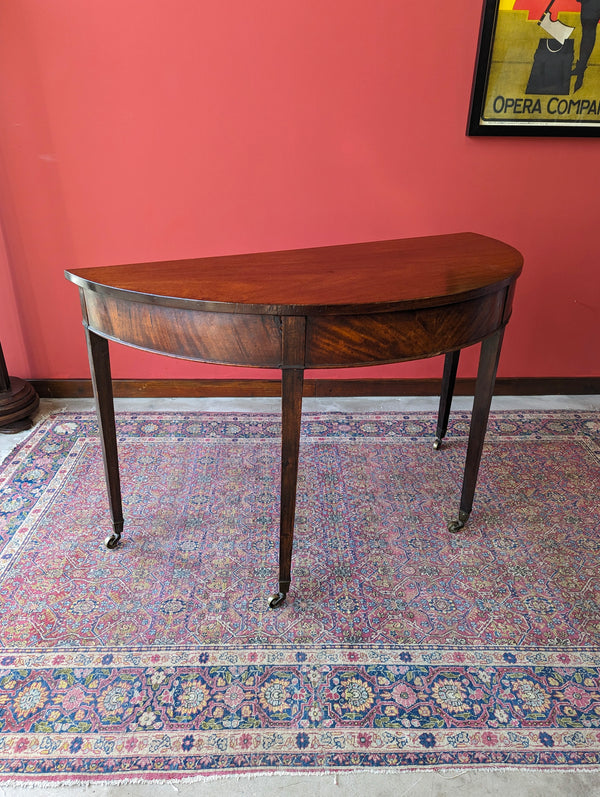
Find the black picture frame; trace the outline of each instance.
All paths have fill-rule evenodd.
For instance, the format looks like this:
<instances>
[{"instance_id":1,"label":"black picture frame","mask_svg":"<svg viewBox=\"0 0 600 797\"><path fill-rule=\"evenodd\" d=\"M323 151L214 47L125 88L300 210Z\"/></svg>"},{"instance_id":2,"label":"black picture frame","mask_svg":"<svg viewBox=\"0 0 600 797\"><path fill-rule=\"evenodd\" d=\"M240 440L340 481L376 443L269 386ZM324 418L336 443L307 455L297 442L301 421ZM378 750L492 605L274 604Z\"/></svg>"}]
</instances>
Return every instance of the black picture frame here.
<instances>
[{"instance_id":1,"label":"black picture frame","mask_svg":"<svg viewBox=\"0 0 600 797\"><path fill-rule=\"evenodd\" d=\"M598 25L593 28L592 54L580 80L577 71L582 35L581 12L564 13L553 11L553 0L540 20L529 20L527 11L506 8L513 4L496 0L484 0L467 128L467 136L568 136L591 137L600 136L600 68L589 70L590 65L600 66L600 35L594 40ZM586 18L588 42L590 33L589 10Z\"/></svg>"}]
</instances>

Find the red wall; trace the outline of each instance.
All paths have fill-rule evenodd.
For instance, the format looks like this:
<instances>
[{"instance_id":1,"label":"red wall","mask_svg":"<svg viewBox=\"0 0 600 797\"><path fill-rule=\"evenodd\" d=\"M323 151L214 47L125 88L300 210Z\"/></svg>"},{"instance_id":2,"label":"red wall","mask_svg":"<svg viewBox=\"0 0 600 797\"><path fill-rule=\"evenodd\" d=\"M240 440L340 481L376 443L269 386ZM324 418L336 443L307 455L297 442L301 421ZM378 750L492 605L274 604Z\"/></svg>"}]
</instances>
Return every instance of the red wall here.
<instances>
[{"instance_id":1,"label":"red wall","mask_svg":"<svg viewBox=\"0 0 600 797\"><path fill-rule=\"evenodd\" d=\"M83 378L88 372L77 292L62 276L67 267L221 254L471 230L506 240L524 253L526 262L500 366L501 376L599 376L600 271L597 184L600 162L600 140L467 138L465 130L481 9L479 2L407 3L397 0L12 0L2 4L0 31L0 210L7 256L0 247L0 336L11 373L27 378ZM114 376L134 378L251 376L247 371L175 361L114 346ZM439 360L337 375L438 376ZM463 375L473 373L474 356L466 357Z\"/></svg>"}]
</instances>

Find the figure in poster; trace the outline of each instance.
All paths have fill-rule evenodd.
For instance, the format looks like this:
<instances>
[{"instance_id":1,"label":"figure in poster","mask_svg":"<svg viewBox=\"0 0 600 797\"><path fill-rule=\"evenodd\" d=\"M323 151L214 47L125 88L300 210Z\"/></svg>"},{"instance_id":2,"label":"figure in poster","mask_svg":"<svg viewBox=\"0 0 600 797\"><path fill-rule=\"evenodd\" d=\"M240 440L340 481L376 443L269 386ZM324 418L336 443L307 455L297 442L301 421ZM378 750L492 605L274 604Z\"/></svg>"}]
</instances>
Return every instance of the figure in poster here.
<instances>
[{"instance_id":1,"label":"figure in poster","mask_svg":"<svg viewBox=\"0 0 600 797\"><path fill-rule=\"evenodd\" d=\"M573 70L573 74L576 78L574 89L576 92L582 86L585 71L587 67L589 59L595 46L597 27L600 21L600 0L578 0L581 4L581 12L580 17L581 21L582 35L578 61Z\"/></svg>"},{"instance_id":2,"label":"figure in poster","mask_svg":"<svg viewBox=\"0 0 600 797\"><path fill-rule=\"evenodd\" d=\"M557 95L568 95L571 90L571 80L573 71L574 51L573 40L569 38L575 29L556 19L552 19L551 13L556 0L551 0L537 24L552 38L543 37L539 40L525 93L530 94Z\"/></svg>"}]
</instances>

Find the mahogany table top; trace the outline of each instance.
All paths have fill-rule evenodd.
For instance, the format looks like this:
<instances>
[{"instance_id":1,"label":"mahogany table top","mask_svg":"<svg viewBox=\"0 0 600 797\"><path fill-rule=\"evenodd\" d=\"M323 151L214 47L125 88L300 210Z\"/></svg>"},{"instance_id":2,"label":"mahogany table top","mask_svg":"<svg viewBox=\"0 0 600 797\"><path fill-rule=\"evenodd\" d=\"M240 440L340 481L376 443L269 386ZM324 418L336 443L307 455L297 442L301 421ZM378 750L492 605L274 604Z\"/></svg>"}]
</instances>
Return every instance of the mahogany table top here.
<instances>
[{"instance_id":1,"label":"mahogany table top","mask_svg":"<svg viewBox=\"0 0 600 797\"><path fill-rule=\"evenodd\" d=\"M288 315L387 310L401 306L405 309L452 303L484 294L515 278L521 271L522 257L516 249L492 238L468 232L454 234L270 252L98 267L68 270L67 277L83 288L109 293L126 292L129 301L146 301L153 296L156 303L214 311Z\"/></svg>"}]
</instances>

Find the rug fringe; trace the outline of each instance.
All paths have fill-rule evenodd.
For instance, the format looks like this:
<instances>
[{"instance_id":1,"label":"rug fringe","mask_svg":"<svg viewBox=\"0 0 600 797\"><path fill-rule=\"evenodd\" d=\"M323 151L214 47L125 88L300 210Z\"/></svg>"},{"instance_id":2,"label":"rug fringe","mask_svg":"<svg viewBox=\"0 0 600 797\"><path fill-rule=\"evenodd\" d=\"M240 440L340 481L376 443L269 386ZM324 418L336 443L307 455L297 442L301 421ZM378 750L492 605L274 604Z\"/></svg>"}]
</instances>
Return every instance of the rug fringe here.
<instances>
[{"instance_id":1,"label":"rug fringe","mask_svg":"<svg viewBox=\"0 0 600 797\"><path fill-rule=\"evenodd\" d=\"M530 776L534 773L552 775L570 775L599 774L600 766L592 767L530 766L525 767L473 765L459 770L447 768L421 766L391 767L374 768L330 769L319 771L301 771L284 769L255 771L196 773L191 774L175 773L166 777L159 773L147 775L143 777L109 778L103 777L83 779L38 780L34 782L12 778L6 781L0 780L0 789L18 787L23 789L82 788L115 788L133 785L144 786L171 786L176 794L178 785L186 785L196 783L208 784L222 781L237 782L282 777L303 779L318 778L333 778L333 786L342 786L341 778L350 777L362 777L393 776L400 777L418 774L422 776L438 776L443 780L454 780L470 774L480 776L506 774L510 773ZM71 797L67 793L60 797Z\"/></svg>"}]
</instances>

